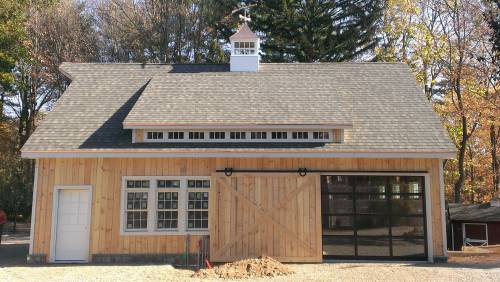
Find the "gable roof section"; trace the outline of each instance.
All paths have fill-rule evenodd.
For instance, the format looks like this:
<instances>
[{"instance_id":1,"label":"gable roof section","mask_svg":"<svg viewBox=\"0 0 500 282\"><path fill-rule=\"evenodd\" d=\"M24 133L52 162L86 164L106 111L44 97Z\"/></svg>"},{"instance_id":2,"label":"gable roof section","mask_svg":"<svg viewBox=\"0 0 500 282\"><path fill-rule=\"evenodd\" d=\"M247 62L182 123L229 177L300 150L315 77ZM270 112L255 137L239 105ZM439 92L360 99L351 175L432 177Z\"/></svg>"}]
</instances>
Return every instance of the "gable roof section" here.
<instances>
[{"instance_id":1,"label":"gable roof section","mask_svg":"<svg viewBox=\"0 0 500 282\"><path fill-rule=\"evenodd\" d=\"M317 125L348 126L352 125L351 117L353 98L347 91L336 91L341 85L333 86L333 82L337 84L341 83L342 77L335 78L333 73L329 71L317 72L313 74L308 74L301 71L274 71L274 65L263 66L263 71L250 73L246 72L205 73L178 73L160 77L154 77L124 121L124 128L132 128L136 126L192 126L201 125L206 126L231 125L235 126L242 125Z\"/></svg>"},{"instance_id":2,"label":"gable roof section","mask_svg":"<svg viewBox=\"0 0 500 282\"><path fill-rule=\"evenodd\" d=\"M437 153L452 155L455 149L437 116L407 66L403 64L383 63L282 64L262 64L259 73L230 73L228 65L153 65L131 64L92 64L66 63L60 67L72 80L71 84L22 149L24 157L38 157L46 153L70 153L76 156L84 152L159 153L194 154L198 156L222 153L258 153L260 157L273 153L315 154L322 156L338 153L426 153L428 158ZM289 123L352 123L352 128L345 129L344 143L288 145L284 144L220 144L132 143L131 130L123 129L123 124L129 122L157 122L156 118L179 123L207 122L211 124L222 122L250 122Z\"/></svg>"}]
</instances>

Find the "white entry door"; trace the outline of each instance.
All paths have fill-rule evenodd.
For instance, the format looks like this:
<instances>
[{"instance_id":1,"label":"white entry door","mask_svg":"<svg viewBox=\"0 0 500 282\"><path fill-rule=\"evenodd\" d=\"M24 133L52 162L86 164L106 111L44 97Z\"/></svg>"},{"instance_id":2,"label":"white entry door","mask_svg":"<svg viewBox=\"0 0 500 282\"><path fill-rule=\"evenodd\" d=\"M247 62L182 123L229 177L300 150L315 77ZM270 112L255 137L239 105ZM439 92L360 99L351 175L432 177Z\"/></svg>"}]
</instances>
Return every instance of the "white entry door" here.
<instances>
[{"instance_id":1,"label":"white entry door","mask_svg":"<svg viewBox=\"0 0 500 282\"><path fill-rule=\"evenodd\" d=\"M89 203L90 199L89 190L85 189L60 189L58 193L57 218L55 248L55 261L87 261L89 252L89 225L90 207Z\"/></svg>"}]
</instances>

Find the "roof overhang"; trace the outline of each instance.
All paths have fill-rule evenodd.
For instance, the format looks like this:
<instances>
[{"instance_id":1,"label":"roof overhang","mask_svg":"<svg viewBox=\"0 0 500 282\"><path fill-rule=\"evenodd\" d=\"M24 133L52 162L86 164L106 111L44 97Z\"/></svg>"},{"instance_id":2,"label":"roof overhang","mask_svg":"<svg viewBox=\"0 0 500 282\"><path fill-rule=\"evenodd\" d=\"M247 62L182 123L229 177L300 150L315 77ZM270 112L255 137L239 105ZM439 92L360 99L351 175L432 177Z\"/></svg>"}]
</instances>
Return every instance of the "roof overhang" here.
<instances>
[{"instance_id":1,"label":"roof overhang","mask_svg":"<svg viewBox=\"0 0 500 282\"><path fill-rule=\"evenodd\" d=\"M159 130L157 129L169 130L190 129L188 130L203 129L253 129L257 130L262 129L349 129L353 127L352 123L342 123L320 124L233 124L185 124L163 123L152 124L140 123L123 123L123 129L150 129Z\"/></svg>"},{"instance_id":2,"label":"roof overhang","mask_svg":"<svg viewBox=\"0 0 500 282\"><path fill-rule=\"evenodd\" d=\"M69 150L65 151L22 151L22 157L31 159L44 158L422 158L445 159L452 159L456 158L456 152L436 151L438 152L427 151L415 152L375 151L349 151L327 152L314 151L304 152L289 152L269 151L265 152L251 151L244 152L219 151L214 150L201 152L197 151L173 151L151 150Z\"/></svg>"}]
</instances>

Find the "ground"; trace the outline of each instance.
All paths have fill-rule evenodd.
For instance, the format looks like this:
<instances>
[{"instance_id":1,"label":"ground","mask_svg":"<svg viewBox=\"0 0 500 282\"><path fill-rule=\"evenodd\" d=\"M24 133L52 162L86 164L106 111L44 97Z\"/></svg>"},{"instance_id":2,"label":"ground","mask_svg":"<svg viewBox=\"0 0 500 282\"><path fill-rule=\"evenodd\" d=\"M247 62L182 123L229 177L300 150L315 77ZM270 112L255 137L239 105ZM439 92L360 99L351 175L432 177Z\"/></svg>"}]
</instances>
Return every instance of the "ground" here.
<instances>
[{"instance_id":1,"label":"ground","mask_svg":"<svg viewBox=\"0 0 500 282\"><path fill-rule=\"evenodd\" d=\"M443 264L413 263L338 262L318 264L288 264L296 273L290 276L258 279L246 279L241 281L353 281L357 280L370 281L500 281L500 255L496 254L483 259L476 257L458 257L451 259L449 263ZM171 281L223 281L221 280L201 280L191 278L193 271L188 269L180 269L167 265L41 265L35 266L26 264L25 259L28 249L28 236L22 234L14 236L4 236L0 250L0 281L34 281L38 282L49 281Z\"/></svg>"}]
</instances>

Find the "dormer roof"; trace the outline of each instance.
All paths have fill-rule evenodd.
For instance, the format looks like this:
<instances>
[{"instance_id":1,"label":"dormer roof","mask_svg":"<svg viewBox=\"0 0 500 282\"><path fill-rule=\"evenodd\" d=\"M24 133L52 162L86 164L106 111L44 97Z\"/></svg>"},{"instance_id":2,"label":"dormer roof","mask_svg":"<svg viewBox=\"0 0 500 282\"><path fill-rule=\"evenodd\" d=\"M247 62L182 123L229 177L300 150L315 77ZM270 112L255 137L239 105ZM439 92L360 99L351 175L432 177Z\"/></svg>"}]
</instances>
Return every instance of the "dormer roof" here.
<instances>
[{"instance_id":1,"label":"dormer roof","mask_svg":"<svg viewBox=\"0 0 500 282\"><path fill-rule=\"evenodd\" d=\"M231 41L240 40L249 40L258 39L258 37L250 28L246 22L238 29L238 30L236 33L229 37Z\"/></svg>"}]
</instances>

